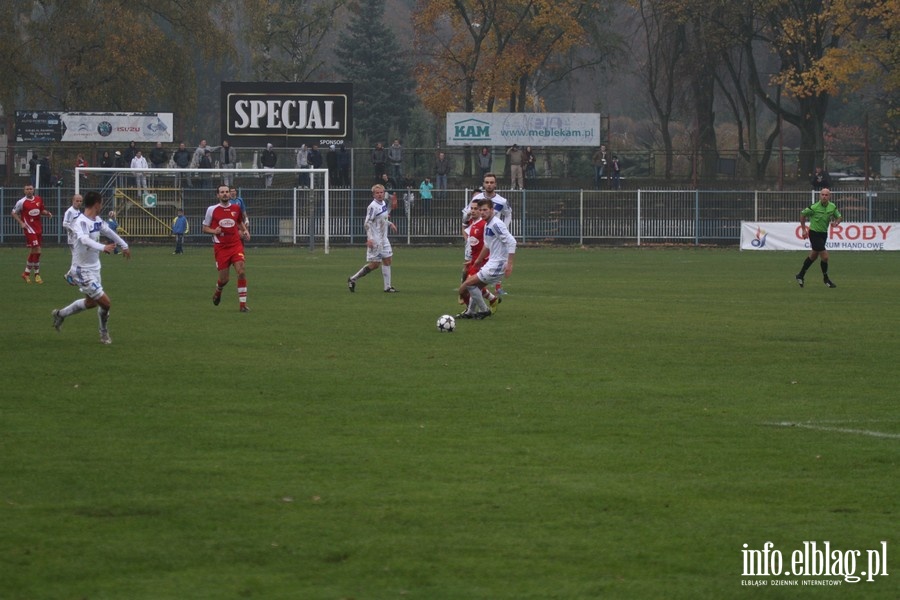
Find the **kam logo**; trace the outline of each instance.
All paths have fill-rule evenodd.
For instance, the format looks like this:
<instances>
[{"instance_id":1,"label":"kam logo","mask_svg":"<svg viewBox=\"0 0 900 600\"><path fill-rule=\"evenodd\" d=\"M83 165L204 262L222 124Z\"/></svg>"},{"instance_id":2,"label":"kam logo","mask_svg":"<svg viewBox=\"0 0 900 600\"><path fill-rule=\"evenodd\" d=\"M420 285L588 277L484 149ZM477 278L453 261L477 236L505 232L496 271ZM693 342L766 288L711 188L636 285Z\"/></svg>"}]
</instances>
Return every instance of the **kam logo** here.
<instances>
[{"instance_id":1,"label":"kam logo","mask_svg":"<svg viewBox=\"0 0 900 600\"><path fill-rule=\"evenodd\" d=\"M752 549L745 543L741 552L743 566L742 577L765 577L765 579L742 579L741 586L839 586L845 583L854 584L861 581L874 582L876 578L888 576L887 563L887 541L880 541L880 548L861 550L844 550L833 548L830 542L803 541L802 547L785 554L774 546L774 542L766 541L761 549Z\"/></svg>"},{"instance_id":2,"label":"kam logo","mask_svg":"<svg viewBox=\"0 0 900 600\"><path fill-rule=\"evenodd\" d=\"M758 248L764 248L766 243L766 238L769 233L757 226L757 231L755 237L751 242L751 246Z\"/></svg>"},{"instance_id":3,"label":"kam logo","mask_svg":"<svg viewBox=\"0 0 900 600\"><path fill-rule=\"evenodd\" d=\"M489 141L491 137L490 130L490 123L472 118L470 118L453 124L453 141L468 141L472 142Z\"/></svg>"}]
</instances>

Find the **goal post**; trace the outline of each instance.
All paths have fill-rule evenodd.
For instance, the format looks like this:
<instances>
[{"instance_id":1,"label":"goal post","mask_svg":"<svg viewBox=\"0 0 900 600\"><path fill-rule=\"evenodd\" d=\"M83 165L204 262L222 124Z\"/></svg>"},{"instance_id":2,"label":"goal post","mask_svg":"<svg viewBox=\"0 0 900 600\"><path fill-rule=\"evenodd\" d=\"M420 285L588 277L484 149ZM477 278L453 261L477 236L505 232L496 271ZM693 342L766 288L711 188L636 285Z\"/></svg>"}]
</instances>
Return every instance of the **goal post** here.
<instances>
[{"instance_id":1,"label":"goal post","mask_svg":"<svg viewBox=\"0 0 900 600\"><path fill-rule=\"evenodd\" d=\"M208 207L217 202L215 188L222 184L234 186L244 203L250 222L251 236L296 245L306 238L313 250L316 238L321 238L325 253L330 253L331 227L331 193L328 169L210 168L151 168L146 170L94 167L75 167L75 193L83 194L88 188L99 191L105 198L104 217L111 211L115 211L121 232L132 238L169 238L178 209L182 209L188 219L190 236L203 235L201 225Z\"/></svg>"}]
</instances>

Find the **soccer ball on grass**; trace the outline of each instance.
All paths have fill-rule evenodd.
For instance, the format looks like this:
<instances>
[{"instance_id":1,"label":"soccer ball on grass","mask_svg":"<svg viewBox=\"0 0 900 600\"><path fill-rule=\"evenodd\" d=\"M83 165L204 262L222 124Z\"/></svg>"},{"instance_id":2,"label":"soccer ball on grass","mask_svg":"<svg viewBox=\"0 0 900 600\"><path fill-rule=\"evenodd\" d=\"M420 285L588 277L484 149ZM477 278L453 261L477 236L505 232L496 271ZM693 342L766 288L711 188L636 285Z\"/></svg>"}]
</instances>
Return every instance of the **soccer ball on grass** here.
<instances>
[{"instance_id":1,"label":"soccer ball on grass","mask_svg":"<svg viewBox=\"0 0 900 600\"><path fill-rule=\"evenodd\" d=\"M437 321L436 325L439 332L445 332L449 333L455 331L455 319L450 315L442 315Z\"/></svg>"}]
</instances>

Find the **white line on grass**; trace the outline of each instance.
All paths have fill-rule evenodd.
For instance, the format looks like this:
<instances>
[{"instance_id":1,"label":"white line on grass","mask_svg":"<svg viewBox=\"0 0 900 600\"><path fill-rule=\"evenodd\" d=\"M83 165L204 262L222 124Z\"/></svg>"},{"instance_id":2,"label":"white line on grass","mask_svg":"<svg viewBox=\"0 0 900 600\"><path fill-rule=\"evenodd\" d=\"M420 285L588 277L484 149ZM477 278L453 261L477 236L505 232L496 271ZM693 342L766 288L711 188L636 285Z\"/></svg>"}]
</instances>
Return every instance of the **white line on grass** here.
<instances>
[{"instance_id":1,"label":"white line on grass","mask_svg":"<svg viewBox=\"0 0 900 600\"><path fill-rule=\"evenodd\" d=\"M820 425L810 422L803 423L799 422L782 421L782 422L765 423L765 425L784 427L795 427L821 431L854 434L880 438L893 439L900 439L900 434L890 433L861 429L855 429Z\"/></svg>"}]
</instances>

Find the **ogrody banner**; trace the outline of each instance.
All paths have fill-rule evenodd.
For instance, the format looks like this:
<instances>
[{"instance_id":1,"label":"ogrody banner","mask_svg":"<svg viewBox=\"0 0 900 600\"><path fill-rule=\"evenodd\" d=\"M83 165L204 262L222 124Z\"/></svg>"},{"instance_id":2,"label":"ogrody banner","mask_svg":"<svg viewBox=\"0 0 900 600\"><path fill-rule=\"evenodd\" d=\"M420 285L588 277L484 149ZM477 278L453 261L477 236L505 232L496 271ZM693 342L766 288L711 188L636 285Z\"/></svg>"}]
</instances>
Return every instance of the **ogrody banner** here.
<instances>
[{"instance_id":1,"label":"ogrody banner","mask_svg":"<svg viewBox=\"0 0 900 600\"><path fill-rule=\"evenodd\" d=\"M830 227L826 247L829 251L847 250L854 251L900 250L900 223L858 223L844 222ZM741 250L810 250L809 240L802 238L799 222L751 222L741 221Z\"/></svg>"}]
</instances>

